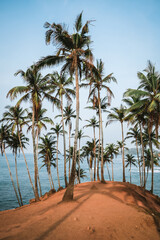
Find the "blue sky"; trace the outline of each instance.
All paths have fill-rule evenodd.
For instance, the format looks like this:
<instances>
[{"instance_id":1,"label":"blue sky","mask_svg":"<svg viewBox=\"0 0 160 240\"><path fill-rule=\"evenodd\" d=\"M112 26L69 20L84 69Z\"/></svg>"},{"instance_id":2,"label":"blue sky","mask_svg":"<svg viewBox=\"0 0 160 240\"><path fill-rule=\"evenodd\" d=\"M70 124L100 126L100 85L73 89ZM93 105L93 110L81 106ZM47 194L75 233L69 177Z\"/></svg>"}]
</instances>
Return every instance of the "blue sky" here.
<instances>
[{"instance_id":1,"label":"blue sky","mask_svg":"<svg viewBox=\"0 0 160 240\"><path fill-rule=\"evenodd\" d=\"M123 93L128 88L134 88L138 87L137 71L142 71L146 66L147 60L151 60L156 65L156 69L160 72L160 30L159 26L160 20L160 0L105 0L93 1L61 0L57 1L51 0L0 0L0 27L1 31L0 44L0 81L1 85L0 92L1 99L0 110L0 119L7 104L12 104L6 97L8 90L12 87L23 84L22 80L18 77L14 77L14 73L19 69L25 70L31 65L42 57L51 54L55 54L55 49L52 45L46 46L45 41L45 30L43 26L46 21L60 23L66 23L69 27L69 31L73 32L73 24L77 15L83 10L83 23L87 20L95 20L90 28L90 33L93 41L92 46L95 60L101 58L105 65L105 74L113 72L119 84L110 84L110 87L114 93L115 97L112 102L112 107L120 105ZM114 142L121 139L121 133L118 123L105 129L104 134L105 138L105 142ZM86 99L87 91L83 90L80 94L81 102L81 115L83 119L88 119L93 116L93 112L88 113L85 109L87 98ZM51 105L48 108L48 116L53 117L57 112L53 113ZM43 73L51 72L57 68L47 69ZM87 130L90 136L92 132ZM104 124L106 117L104 114ZM27 150L30 151L31 147Z\"/></svg>"}]
</instances>

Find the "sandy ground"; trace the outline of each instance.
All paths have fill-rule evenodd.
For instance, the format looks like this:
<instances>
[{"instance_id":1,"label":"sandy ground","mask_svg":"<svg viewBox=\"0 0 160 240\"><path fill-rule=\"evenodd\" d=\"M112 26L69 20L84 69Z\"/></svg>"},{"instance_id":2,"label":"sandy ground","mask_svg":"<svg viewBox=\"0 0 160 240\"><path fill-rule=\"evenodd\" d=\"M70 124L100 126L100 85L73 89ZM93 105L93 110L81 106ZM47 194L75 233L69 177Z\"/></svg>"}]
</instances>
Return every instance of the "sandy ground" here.
<instances>
[{"instance_id":1,"label":"sandy ground","mask_svg":"<svg viewBox=\"0 0 160 240\"><path fill-rule=\"evenodd\" d=\"M75 190L74 201L65 203L62 203L61 200L65 190L59 192L54 194L47 199L43 201L12 210L0 212L0 239L9 239L20 240L31 239L41 240L45 239L62 240L86 240L90 239L107 240L128 240L132 239L143 240L156 240L160 239L160 236L158 231L160 226L160 202L158 198L147 191L144 193L143 189L128 183L112 182L108 182L105 184L98 182L89 182L75 186Z\"/></svg>"}]
</instances>

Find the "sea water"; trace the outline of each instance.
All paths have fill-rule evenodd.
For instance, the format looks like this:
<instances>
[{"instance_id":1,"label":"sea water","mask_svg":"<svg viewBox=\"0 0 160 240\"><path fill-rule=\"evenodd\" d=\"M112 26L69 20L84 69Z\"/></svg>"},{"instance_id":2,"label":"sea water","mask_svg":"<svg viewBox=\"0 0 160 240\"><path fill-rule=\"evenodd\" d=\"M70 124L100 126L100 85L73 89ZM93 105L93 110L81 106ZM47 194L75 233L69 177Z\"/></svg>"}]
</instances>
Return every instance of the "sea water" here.
<instances>
[{"instance_id":1,"label":"sea water","mask_svg":"<svg viewBox=\"0 0 160 240\"><path fill-rule=\"evenodd\" d=\"M4 210L11 209L18 207L18 203L13 188L8 169L6 161L5 156L0 156L0 211ZM28 204L30 199L34 198L33 191L29 180L27 171L25 163L22 155L17 156L18 168L18 175L21 193L22 194L23 204ZM40 159L38 162L40 181L41 182L42 194L50 190L50 186L47 172L46 167L41 168L42 163ZM114 181L122 181L122 158L120 154L113 160L114 164ZM154 194L159 195L160 197L160 167L154 167ZM26 158L33 183L34 183L34 163L32 154L26 154ZM64 163L61 155L59 162L58 161L59 167L59 173L61 186L63 187L65 186L64 179ZM132 167L131 173L132 179L132 183L140 186L138 168L133 166ZM13 178L16 186L16 176L15 171L14 156L11 154L7 154ZM90 181L90 173L88 164L86 159L81 164L81 168L84 168L86 177L80 181L85 182ZM56 189L58 189L57 173L56 169L52 167L52 175L54 183ZM149 171L147 183L146 189L150 190L151 186L151 171ZM125 170L126 177L126 181L130 182L130 172L128 167ZM104 170L104 174L105 180L109 180L108 173L105 164ZM111 164L109 164L110 175L111 173ZM67 165L67 174L68 172L68 163Z\"/></svg>"}]
</instances>

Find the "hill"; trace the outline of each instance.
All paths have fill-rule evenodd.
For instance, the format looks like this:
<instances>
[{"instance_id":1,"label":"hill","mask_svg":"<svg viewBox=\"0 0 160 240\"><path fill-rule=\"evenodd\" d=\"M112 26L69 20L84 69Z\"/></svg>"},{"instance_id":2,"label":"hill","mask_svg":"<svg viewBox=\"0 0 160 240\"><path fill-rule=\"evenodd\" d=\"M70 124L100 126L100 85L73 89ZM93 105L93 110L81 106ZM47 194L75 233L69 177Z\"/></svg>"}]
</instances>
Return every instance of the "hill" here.
<instances>
[{"instance_id":1,"label":"hill","mask_svg":"<svg viewBox=\"0 0 160 240\"><path fill-rule=\"evenodd\" d=\"M52 195L45 200L27 205L18 209L0 212L0 239L35 239L40 240L44 239L65 240L74 239L78 240L99 239L103 240L112 239L117 240L122 239L147 240L152 239L156 240L160 239L159 233L160 225L160 201L158 197L139 187L128 183L112 182L107 182L103 184L99 182L90 182L81 184L75 186L74 201L65 203L61 201L64 191L63 190Z\"/></svg>"}]
</instances>

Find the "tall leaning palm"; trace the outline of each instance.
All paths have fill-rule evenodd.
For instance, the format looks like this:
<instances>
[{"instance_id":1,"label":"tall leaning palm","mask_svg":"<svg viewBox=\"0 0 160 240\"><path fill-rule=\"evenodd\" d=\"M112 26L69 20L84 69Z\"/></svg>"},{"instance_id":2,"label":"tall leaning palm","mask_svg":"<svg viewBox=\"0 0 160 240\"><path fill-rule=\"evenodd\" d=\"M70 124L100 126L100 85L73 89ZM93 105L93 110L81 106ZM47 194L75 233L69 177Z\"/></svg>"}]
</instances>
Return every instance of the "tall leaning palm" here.
<instances>
[{"instance_id":1,"label":"tall leaning palm","mask_svg":"<svg viewBox=\"0 0 160 240\"><path fill-rule=\"evenodd\" d=\"M9 106L9 105L5 107L6 109L6 110L3 114L3 118L0 120L3 122L5 122L10 126L12 134L16 129L19 139L20 147L24 158L27 170L28 175L33 192L35 195L35 192L33 184L30 173L26 157L24 151L23 145L21 141L21 136L20 138L22 131L22 127L25 125L27 125L26 117L27 109L24 109L19 106L20 105L13 106Z\"/></svg>"},{"instance_id":2,"label":"tall leaning palm","mask_svg":"<svg viewBox=\"0 0 160 240\"><path fill-rule=\"evenodd\" d=\"M15 168L16 176L17 186L18 190L21 203L22 207L23 206L23 202L21 193L20 188L20 186L18 176L17 158L17 156L18 150L20 153L20 149L19 134L17 133L12 132L14 133L10 133L10 135L7 140L8 144L8 145L12 151L13 155L14 153L15 161ZM29 139L24 136L25 135L21 133L20 136L21 142L21 146L22 144L23 149L26 148L26 144L28 144Z\"/></svg>"},{"instance_id":3,"label":"tall leaning palm","mask_svg":"<svg viewBox=\"0 0 160 240\"><path fill-rule=\"evenodd\" d=\"M41 105L42 101L44 97L52 102L55 100L52 96L48 94L49 87L48 84L48 76L42 77L41 73L37 71L37 68L33 65L24 72L23 70L19 70L19 71L15 73L16 76L20 74L22 78L26 84L26 86L18 86L13 88L8 92L7 97L11 97L11 100L15 99L19 95L23 94L23 95L19 100L17 103L17 107L18 106L24 101L30 101L32 105L32 136L33 142L34 162L34 170L35 190L35 198L37 202L39 200L38 187L37 181L38 169L37 157L36 152L35 131L35 117Z\"/></svg>"},{"instance_id":4,"label":"tall leaning palm","mask_svg":"<svg viewBox=\"0 0 160 240\"><path fill-rule=\"evenodd\" d=\"M110 113L108 115L107 120L108 118L106 125L107 125L113 122L118 121L121 123L122 137L122 141L123 145L122 150L122 156L123 172L123 182L125 182L125 167L124 152L124 137L123 124L125 116L126 110L126 108L122 105L121 104L120 108L112 108Z\"/></svg>"},{"instance_id":5,"label":"tall leaning palm","mask_svg":"<svg viewBox=\"0 0 160 240\"><path fill-rule=\"evenodd\" d=\"M11 180L14 190L19 206L21 206L21 203L19 198L18 195L15 184L14 183L14 182L11 171L8 159L6 154L5 149L6 148L8 144L7 142L9 137L9 132L8 127L9 126L5 125L2 124L0 128L0 146L2 157L4 152L4 154L6 159L6 160L10 176Z\"/></svg>"},{"instance_id":6,"label":"tall leaning palm","mask_svg":"<svg viewBox=\"0 0 160 240\"><path fill-rule=\"evenodd\" d=\"M70 102L72 102L72 100L71 96L73 96L75 95L75 91L73 89L69 88L72 84L73 85L72 79L71 77L67 79L66 76L66 74L62 73L63 74L58 74L58 72L54 72L56 73L51 74L51 86L53 87L53 92L55 92L55 98L59 98L60 102L61 114L62 120L63 136L64 155L64 172L65 186L66 188L68 184L67 182L66 165L66 140L65 135L64 122L63 105L63 101L64 101L63 97L67 97L65 98ZM51 93L52 91L52 90L50 91Z\"/></svg>"},{"instance_id":7,"label":"tall leaning palm","mask_svg":"<svg viewBox=\"0 0 160 240\"><path fill-rule=\"evenodd\" d=\"M82 12L77 17L74 25L75 31L71 35L67 30L64 25L54 23L52 24L46 22L44 26L48 29L46 32L46 43L49 44L53 42L57 48L57 52L55 55L51 55L43 58L37 63L37 67L41 68L43 67L56 65L60 63L64 63L61 70L63 72L69 72L70 74L75 76L76 96L76 119L75 130L76 128L74 143L74 156L72 164L72 168L70 181L67 189L63 198L63 200L72 200L73 198L74 183L76 167L77 142L79 126L79 77L81 77L82 69L87 73L87 70L91 71L95 68L92 63L92 53L89 48L90 40L90 36L88 35L89 31L89 27L90 21L88 21L82 26Z\"/></svg>"}]
</instances>

